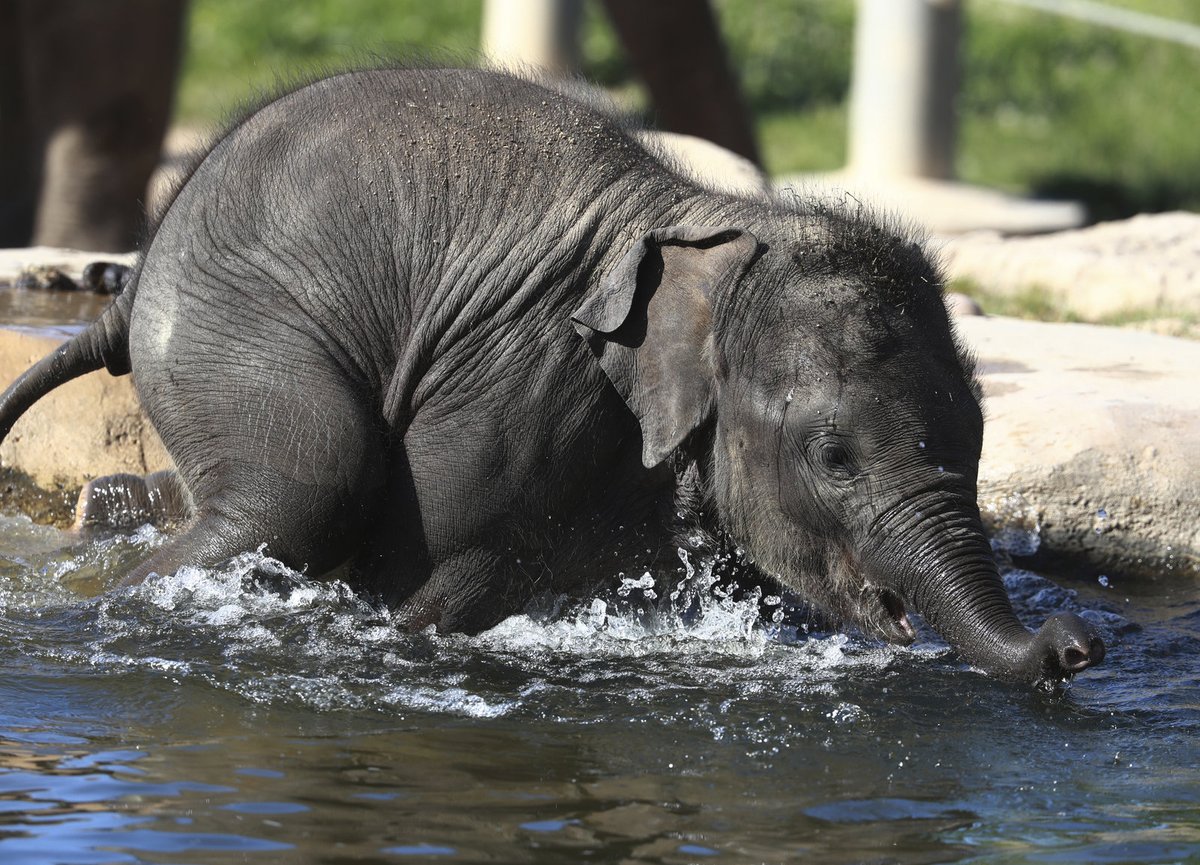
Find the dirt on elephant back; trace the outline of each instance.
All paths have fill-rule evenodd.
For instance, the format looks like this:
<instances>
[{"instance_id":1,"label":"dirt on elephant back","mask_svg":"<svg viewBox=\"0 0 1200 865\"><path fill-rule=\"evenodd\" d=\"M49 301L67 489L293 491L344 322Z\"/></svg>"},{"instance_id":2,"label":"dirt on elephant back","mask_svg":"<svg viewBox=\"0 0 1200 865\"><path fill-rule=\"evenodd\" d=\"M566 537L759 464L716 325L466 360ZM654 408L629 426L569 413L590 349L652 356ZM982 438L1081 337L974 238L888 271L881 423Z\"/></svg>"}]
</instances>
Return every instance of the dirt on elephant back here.
<instances>
[{"instance_id":1,"label":"dirt on elephant back","mask_svg":"<svg viewBox=\"0 0 1200 865\"><path fill-rule=\"evenodd\" d=\"M29 475L22 471L7 466L0 469L0 513L8 515L24 514L37 523L54 526L61 529L69 528L74 520L74 509L81 487L65 482L55 482L49 489L37 485Z\"/></svg>"}]
</instances>

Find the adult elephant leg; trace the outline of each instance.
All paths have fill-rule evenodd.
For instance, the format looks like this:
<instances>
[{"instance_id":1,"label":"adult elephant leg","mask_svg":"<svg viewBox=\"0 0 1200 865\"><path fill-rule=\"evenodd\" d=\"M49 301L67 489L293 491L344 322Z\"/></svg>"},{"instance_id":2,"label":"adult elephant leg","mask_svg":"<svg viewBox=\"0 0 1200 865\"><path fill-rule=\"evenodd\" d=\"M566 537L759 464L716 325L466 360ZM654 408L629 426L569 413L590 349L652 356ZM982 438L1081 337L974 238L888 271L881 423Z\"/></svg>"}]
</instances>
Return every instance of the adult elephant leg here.
<instances>
[{"instance_id":1,"label":"adult elephant leg","mask_svg":"<svg viewBox=\"0 0 1200 865\"><path fill-rule=\"evenodd\" d=\"M25 135L39 165L40 182L32 231L32 244L124 252L134 248L141 228L149 178L157 165L171 106L180 54L184 3L180 0L58 0L11 0L20 41L20 74L28 129L13 131Z\"/></svg>"},{"instance_id":2,"label":"adult elephant leg","mask_svg":"<svg viewBox=\"0 0 1200 865\"><path fill-rule=\"evenodd\" d=\"M736 77L730 67L711 3L692 0L605 0L604 4L610 19L637 72L646 83L654 103L660 129L703 137L760 165L760 158L752 126Z\"/></svg>"},{"instance_id":3,"label":"adult elephant leg","mask_svg":"<svg viewBox=\"0 0 1200 865\"><path fill-rule=\"evenodd\" d=\"M18 4L9 0L0 1L0 248L27 246L32 235L35 204L41 170L29 121L21 58L25 40L19 30Z\"/></svg>"}]
</instances>

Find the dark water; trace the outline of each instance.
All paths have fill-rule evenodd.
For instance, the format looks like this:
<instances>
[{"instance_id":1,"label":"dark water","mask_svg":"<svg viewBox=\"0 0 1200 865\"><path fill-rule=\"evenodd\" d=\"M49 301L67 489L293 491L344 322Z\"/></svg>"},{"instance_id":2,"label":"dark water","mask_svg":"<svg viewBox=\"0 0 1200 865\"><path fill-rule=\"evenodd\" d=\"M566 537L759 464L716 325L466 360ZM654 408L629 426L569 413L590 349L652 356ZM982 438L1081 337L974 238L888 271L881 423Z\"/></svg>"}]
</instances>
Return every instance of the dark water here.
<instances>
[{"instance_id":1,"label":"dark water","mask_svg":"<svg viewBox=\"0 0 1200 865\"><path fill-rule=\"evenodd\" d=\"M477 862L1197 862L1200 853L1200 594L1189 580L1054 586L1037 575L1014 571L1007 578L1022 613L1033 622L1060 608L1080 609L1102 629L1111 648L1108 662L1056 696L1004 685L966 668L936 643L896 650L860 638L765 631L747 605L710 597L699 610L688 594L706 579L703 565L680 596L649 615L617 590L590 603L515 618L476 638L406 635L342 584L316 584L282 570L274 581L248 576L263 557L251 556L220 572L190 571L128 591L112 588L123 569L159 540L153 533L83 542L17 518L2 518L0 533L0 863Z\"/></svg>"}]
</instances>

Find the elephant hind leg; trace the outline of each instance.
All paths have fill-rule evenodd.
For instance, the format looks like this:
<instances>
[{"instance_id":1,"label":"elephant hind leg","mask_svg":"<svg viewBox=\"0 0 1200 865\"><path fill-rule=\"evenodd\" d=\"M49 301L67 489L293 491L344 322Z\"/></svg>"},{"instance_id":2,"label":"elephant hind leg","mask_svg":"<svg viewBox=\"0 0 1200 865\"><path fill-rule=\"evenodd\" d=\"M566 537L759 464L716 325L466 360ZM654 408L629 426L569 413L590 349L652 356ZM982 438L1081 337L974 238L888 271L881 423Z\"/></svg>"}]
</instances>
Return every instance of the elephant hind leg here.
<instances>
[{"instance_id":1,"label":"elephant hind leg","mask_svg":"<svg viewBox=\"0 0 1200 865\"><path fill-rule=\"evenodd\" d=\"M265 553L291 568L320 576L343 564L355 553L376 508L370 489L300 483L259 466L243 466L226 476L227 486L205 499L197 497L195 510L189 521L122 581L122 585L136 585L152 574L171 575L184 565L214 567L239 554L265 547Z\"/></svg>"},{"instance_id":2,"label":"elephant hind leg","mask_svg":"<svg viewBox=\"0 0 1200 865\"><path fill-rule=\"evenodd\" d=\"M95 479L87 483L81 491L76 507L75 529L99 528L130 529L148 523L160 528L185 523L192 515L191 497L176 471L167 470L146 475L118 474Z\"/></svg>"},{"instance_id":3,"label":"elephant hind leg","mask_svg":"<svg viewBox=\"0 0 1200 865\"><path fill-rule=\"evenodd\" d=\"M198 516L181 532L170 539L122 579L121 586L138 585L151 575L173 575L184 565L207 566L218 565L241 553L255 549L262 541L250 533L244 523L239 525L220 515L211 513Z\"/></svg>"},{"instance_id":4,"label":"elephant hind leg","mask_svg":"<svg viewBox=\"0 0 1200 865\"><path fill-rule=\"evenodd\" d=\"M236 346L220 365L181 364L169 377L153 366L138 384L157 397L152 419L188 490L194 513L182 529L129 576L134 583L153 573L169 575L186 563L210 568L233 556L265 546L266 554L293 569L321 576L352 558L376 521L387 472L382 425L361 392L339 370L314 353L279 360Z\"/></svg>"},{"instance_id":5,"label":"elephant hind leg","mask_svg":"<svg viewBox=\"0 0 1200 865\"><path fill-rule=\"evenodd\" d=\"M145 475L119 474L98 478L88 483L81 492L76 508L75 528L84 531L97 528L127 530L149 523L157 527L184 525L182 531L171 538L122 580L122 585L136 585L152 574L171 575L185 564L214 564L255 547L253 539L234 522L214 513L196 516L190 495L177 472L169 470Z\"/></svg>"}]
</instances>

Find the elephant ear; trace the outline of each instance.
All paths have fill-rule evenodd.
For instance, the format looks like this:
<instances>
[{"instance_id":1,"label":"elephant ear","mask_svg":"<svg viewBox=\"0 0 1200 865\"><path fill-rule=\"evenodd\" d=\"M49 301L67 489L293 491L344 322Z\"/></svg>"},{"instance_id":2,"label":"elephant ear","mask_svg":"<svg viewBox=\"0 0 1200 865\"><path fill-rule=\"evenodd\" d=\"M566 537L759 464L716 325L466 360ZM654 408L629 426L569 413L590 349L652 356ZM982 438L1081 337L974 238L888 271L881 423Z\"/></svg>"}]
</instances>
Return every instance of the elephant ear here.
<instances>
[{"instance_id":1,"label":"elephant ear","mask_svg":"<svg viewBox=\"0 0 1200 865\"><path fill-rule=\"evenodd\" d=\"M714 398L714 371L712 353L712 298L715 290L739 278L753 258L759 243L750 233L731 227L674 226L655 229L642 237L572 316L577 331L585 339L608 377L639 421L643 438L643 463L648 469L658 464L710 415Z\"/></svg>"}]
</instances>

